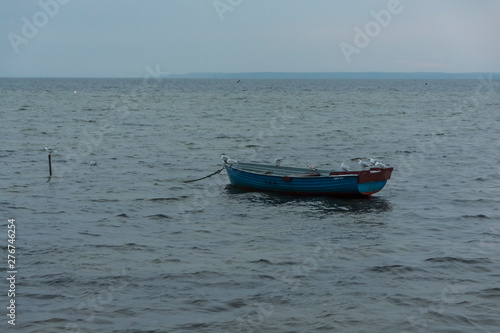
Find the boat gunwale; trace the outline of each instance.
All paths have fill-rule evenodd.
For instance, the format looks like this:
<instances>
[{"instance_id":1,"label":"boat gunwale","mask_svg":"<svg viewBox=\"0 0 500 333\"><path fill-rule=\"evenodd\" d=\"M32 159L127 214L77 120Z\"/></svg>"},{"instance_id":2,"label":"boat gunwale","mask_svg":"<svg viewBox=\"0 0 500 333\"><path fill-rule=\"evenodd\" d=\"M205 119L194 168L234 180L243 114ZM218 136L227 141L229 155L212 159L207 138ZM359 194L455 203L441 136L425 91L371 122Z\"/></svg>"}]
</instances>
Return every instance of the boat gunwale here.
<instances>
[{"instance_id":1,"label":"boat gunwale","mask_svg":"<svg viewBox=\"0 0 500 333\"><path fill-rule=\"evenodd\" d=\"M338 175L331 175L332 170L318 169L313 170L306 168L277 166L265 164L247 163L243 163L239 162L237 163L230 163L226 165L233 169L261 176L273 177L277 177L304 178L326 178L334 176ZM357 174L351 173L344 176L357 176Z\"/></svg>"},{"instance_id":2,"label":"boat gunwale","mask_svg":"<svg viewBox=\"0 0 500 333\"><path fill-rule=\"evenodd\" d=\"M267 164L247 163L238 162L225 164L233 169L257 175L271 177L309 178L320 178L343 177L358 177L363 173L377 173L385 171L392 171L393 167L381 168L373 167L369 169L349 171L335 171L323 169L313 169L294 167L290 167L276 166ZM279 171L276 174L275 171Z\"/></svg>"}]
</instances>

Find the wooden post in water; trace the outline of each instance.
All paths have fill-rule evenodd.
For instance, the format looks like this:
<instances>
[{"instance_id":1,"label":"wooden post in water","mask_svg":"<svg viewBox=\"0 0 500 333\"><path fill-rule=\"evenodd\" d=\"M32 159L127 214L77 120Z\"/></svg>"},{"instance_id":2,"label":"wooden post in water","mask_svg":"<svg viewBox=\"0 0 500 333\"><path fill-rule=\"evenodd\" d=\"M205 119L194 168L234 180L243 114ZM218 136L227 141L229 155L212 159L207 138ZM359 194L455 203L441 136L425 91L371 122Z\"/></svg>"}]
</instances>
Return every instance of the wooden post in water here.
<instances>
[{"instance_id":1,"label":"wooden post in water","mask_svg":"<svg viewBox=\"0 0 500 333\"><path fill-rule=\"evenodd\" d=\"M52 176L51 159L51 153L57 151L52 147L44 147L44 150L48 152L49 170L49 178L48 180L49 182Z\"/></svg>"},{"instance_id":2,"label":"wooden post in water","mask_svg":"<svg viewBox=\"0 0 500 333\"><path fill-rule=\"evenodd\" d=\"M51 161L51 156L50 152L48 156L49 166L49 174L50 178L52 176Z\"/></svg>"}]
</instances>

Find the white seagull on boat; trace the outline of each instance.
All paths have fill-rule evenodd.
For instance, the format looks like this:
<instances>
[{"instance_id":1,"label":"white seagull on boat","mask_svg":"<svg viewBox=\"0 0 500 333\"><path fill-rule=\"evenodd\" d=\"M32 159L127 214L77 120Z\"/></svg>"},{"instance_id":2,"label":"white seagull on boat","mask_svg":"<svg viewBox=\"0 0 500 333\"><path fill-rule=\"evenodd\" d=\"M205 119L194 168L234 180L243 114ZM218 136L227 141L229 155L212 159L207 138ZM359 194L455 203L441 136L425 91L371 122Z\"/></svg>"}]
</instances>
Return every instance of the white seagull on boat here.
<instances>
[{"instance_id":1,"label":"white seagull on boat","mask_svg":"<svg viewBox=\"0 0 500 333\"><path fill-rule=\"evenodd\" d=\"M359 158L358 163L359 165L364 168L368 168L370 167L370 163L363 161L360 159Z\"/></svg>"},{"instance_id":2,"label":"white seagull on boat","mask_svg":"<svg viewBox=\"0 0 500 333\"><path fill-rule=\"evenodd\" d=\"M342 163L341 165L341 169L344 171L350 171L349 165L348 167L346 164Z\"/></svg>"},{"instance_id":3,"label":"white seagull on boat","mask_svg":"<svg viewBox=\"0 0 500 333\"><path fill-rule=\"evenodd\" d=\"M288 156L286 156L282 158L277 158L274 160L275 164L276 167L280 166L281 162Z\"/></svg>"},{"instance_id":4,"label":"white seagull on boat","mask_svg":"<svg viewBox=\"0 0 500 333\"><path fill-rule=\"evenodd\" d=\"M382 162L380 160L371 158L369 160L371 164L372 165L374 165L378 162Z\"/></svg>"},{"instance_id":5,"label":"white seagull on boat","mask_svg":"<svg viewBox=\"0 0 500 333\"><path fill-rule=\"evenodd\" d=\"M378 161L375 163L375 167L381 168L385 168L386 166L385 164Z\"/></svg>"},{"instance_id":6,"label":"white seagull on boat","mask_svg":"<svg viewBox=\"0 0 500 333\"><path fill-rule=\"evenodd\" d=\"M220 157L224 162L226 164L238 163L238 161L229 157L229 156L223 154L223 155L220 156Z\"/></svg>"}]
</instances>

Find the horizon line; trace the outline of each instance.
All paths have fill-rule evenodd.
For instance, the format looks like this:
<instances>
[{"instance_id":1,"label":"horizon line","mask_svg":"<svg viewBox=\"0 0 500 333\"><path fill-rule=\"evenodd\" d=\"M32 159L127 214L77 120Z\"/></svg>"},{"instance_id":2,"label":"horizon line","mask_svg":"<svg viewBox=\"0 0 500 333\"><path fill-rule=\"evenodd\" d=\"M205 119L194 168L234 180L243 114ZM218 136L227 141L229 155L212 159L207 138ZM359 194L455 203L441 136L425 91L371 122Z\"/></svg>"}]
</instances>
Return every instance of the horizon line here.
<instances>
[{"instance_id":1,"label":"horizon line","mask_svg":"<svg viewBox=\"0 0 500 333\"><path fill-rule=\"evenodd\" d=\"M500 72L422 72L387 72L375 71L353 72L282 72L258 71L256 72L192 72L180 74L163 74L157 77L161 79L176 78L238 78L239 74L243 78L249 79L256 78L269 79L276 78L293 78L304 79L311 78L340 79L352 77L356 79L369 78L377 78L377 76L387 76L382 78L399 78L430 79L434 78L438 79L449 78L451 79L470 78L475 75L491 75L495 77L494 79L500 79ZM144 76L0 76L0 79L20 79L24 78L29 79L144 79Z\"/></svg>"}]
</instances>

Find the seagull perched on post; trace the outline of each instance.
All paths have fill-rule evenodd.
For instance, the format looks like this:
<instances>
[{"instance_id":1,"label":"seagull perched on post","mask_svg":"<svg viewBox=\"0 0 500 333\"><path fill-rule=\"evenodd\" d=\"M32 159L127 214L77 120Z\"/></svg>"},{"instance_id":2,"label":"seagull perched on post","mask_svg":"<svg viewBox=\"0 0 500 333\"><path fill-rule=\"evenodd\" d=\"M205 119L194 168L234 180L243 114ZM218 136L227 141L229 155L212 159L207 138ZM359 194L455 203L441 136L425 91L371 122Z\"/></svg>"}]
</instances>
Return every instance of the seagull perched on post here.
<instances>
[{"instance_id":1,"label":"seagull perched on post","mask_svg":"<svg viewBox=\"0 0 500 333\"><path fill-rule=\"evenodd\" d=\"M286 156L282 158L275 158L274 163L275 161L275 165L276 167L280 166L281 162L288 156Z\"/></svg>"},{"instance_id":2,"label":"seagull perched on post","mask_svg":"<svg viewBox=\"0 0 500 333\"><path fill-rule=\"evenodd\" d=\"M368 168L370 167L370 163L363 161L360 159L359 158L358 163L362 168Z\"/></svg>"},{"instance_id":3,"label":"seagull perched on post","mask_svg":"<svg viewBox=\"0 0 500 333\"><path fill-rule=\"evenodd\" d=\"M346 164L342 163L341 165L341 169L344 171L350 171L349 165L348 167Z\"/></svg>"},{"instance_id":4,"label":"seagull perched on post","mask_svg":"<svg viewBox=\"0 0 500 333\"><path fill-rule=\"evenodd\" d=\"M54 152L56 152L55 148L51 147L44 147L44 150L48 152L50 154Z\"/></svg>"}]
</instances>

